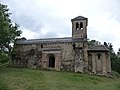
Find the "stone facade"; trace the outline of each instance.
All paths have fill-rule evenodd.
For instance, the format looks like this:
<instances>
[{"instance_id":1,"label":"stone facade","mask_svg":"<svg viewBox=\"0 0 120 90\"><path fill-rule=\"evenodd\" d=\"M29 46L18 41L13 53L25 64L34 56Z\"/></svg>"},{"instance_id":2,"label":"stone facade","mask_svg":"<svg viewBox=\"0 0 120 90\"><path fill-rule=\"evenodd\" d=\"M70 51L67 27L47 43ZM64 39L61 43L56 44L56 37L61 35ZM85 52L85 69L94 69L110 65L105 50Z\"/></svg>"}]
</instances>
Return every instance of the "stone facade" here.
<instances>
[{"instance_id":1,"label":"stone facade","mask_svg":"<svg viewBox=\"0 0 120 90\"><path fill-rule=\"evenodd\" d=\"M9 65L17 67L36 68L39 68L56 70L60 70L77 72L86 73L92 73L102 75L109 75L111 72L111 68L110 57L108 49L103 45L96 45L88 46L87 37L87 27L88 19L84 17L80 16L77 17L71 20L72 24L72 37L62 38L54 38L40 39L36 39L26 40L25 38L17 39L16 38L14 52L12 55L12 58Z\"/></svg>"}]
</instances>

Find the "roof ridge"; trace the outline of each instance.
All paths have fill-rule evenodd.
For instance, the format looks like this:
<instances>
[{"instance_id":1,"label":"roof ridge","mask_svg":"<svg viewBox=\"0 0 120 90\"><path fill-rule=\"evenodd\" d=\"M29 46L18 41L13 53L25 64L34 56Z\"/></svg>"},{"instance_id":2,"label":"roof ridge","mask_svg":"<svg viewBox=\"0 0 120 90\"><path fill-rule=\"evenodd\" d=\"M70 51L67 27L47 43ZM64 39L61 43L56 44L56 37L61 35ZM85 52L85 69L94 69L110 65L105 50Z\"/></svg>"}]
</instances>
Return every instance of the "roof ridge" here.
<instances>
[{"instance_id":1,"label":"roof ridge","mask_svg":"<svg viewBox=\"0 0 120 90\"><path fill-rule=\"evenodd\" d=\"M108 47L107 49L105 45L89 45L88 48L88 50L101 50L99 51L103 50L108 51Z\"/></svg>"},{"instance_id":2,"label":"roof ridge","mask_svg":"<svg viewBox=\"0 0 120 90\"><path fill-rule=\"evenodd\" d=\"M34 39L27 39L27 41L38 40L46 40L50 39L48 40L57 39L71 39L73 37L64 37L60 38L46 38Z\"/></svg>"},{"instance_id":3,"label":"roof ridge","mask_svg":"<svg viewBox=\"0 0 120 90\"><path fill-rule=\"evenodd\" d=\"M76 17L70 20L73 20L71 21L75 20L79 20L88 19L86 17L82 16L78 16Z\"/></svg>"}]
</instances>

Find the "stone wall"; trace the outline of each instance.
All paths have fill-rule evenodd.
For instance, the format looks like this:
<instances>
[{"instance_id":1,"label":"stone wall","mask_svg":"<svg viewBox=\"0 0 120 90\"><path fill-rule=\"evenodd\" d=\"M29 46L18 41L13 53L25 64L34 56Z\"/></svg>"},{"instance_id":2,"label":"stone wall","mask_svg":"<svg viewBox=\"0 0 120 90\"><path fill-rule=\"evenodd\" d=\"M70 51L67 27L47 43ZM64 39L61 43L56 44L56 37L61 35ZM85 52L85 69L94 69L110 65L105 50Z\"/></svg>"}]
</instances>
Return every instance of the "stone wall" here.
<instances>
[{"instance_id":1,"label":"stone wall","mask_svg":"<svg viewBox=\"0 0 120 90\"><path fill-rule=\"evenodd\" d=\"M89 59L88 57L89 63L88 67L90 72L92 71L92 73L106 75L110 73L111 71L111 66L109 52L104 52L96 51L98 52L93 51L95 52L89 52L88 55Z\"/></svg>"},{"instance_id":2,"label":"stone wall","mask_svg":"<svg viewBox=\"0 0 120 90\"><path fill-rule=\"evenodd\" d=\"M87 52L87 48L88 48L86 41L85 43L81 42L82 43L64 43L41 44L23 45L16 45L15 48L15 52L12 56L12 58L11 63L10 61L11 66L21 67L36 68L52 69L59 70L69 71L82 72L88 72L98 74L107 74L111 72L111 66L110 57L108 52L103 52L97 51ZM49 67L49 61L50 55L53 55L55 59L55 67L53 68ZM74 44L76 45L74 46L73 44Z\"/></svg>"},{"instance_id":3,"label":"stone wall","mask_svg":"<svg viewBox=\"0 0 120 90\"><path fill-rule=\"evenodd\" d=\"M16 45L15 48L15 53L12 57L11 65L14 66L23 67L24 65L22 63L26 62L25 67L32 68L49 68L48 65L48 59L49 61L48 55L51 54L55 55L55 68L56 70L60 70L61 68L61 70L74 71L74 52L73 48L72 43L57 43L59 44L51 43L53 44L39 44L23 45ZM20 62L18 66L18 64L17 61ZM42 45L42 47L40 46Z\"/></svg>"}]
</instances>

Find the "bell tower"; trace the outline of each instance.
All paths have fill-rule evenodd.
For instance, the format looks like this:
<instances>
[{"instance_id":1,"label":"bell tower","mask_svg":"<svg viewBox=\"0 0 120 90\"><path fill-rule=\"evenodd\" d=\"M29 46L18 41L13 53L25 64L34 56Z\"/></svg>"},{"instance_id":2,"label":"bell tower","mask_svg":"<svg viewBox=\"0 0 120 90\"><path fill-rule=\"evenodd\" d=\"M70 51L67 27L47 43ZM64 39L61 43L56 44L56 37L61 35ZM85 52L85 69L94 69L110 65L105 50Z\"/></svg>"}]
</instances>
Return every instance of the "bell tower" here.
<instances>
[{"instance_id":1,"label":"bell tower","mask_svg":"<svg viewBox=\"0 0 120 90\"><path fill-rule=\"evenodd\" d=\"M77 16L79 17L74 17L76 18L71 19L72 25L72 38L80 38L87 39L87 31L88 19L82 16Z\"/></svg>"},{"instance_id":2,"label":"bell tower","mask_svg":"<svg viewBox=\"0 0 120 90\"><path fill-rule=\"evenodd\" d=\"M73 41L76 40L78 40L73 44L75 44L74 49L75 47L74 52L75 50L75 58L74 59L76 63L75 64L75 72L83 72L83 71L87 72L88 62L88 56L87 51L88 47L87 38L87 24L88 26L87 22L88 24L88 19L82 16L77 16L79 17L76 17L72 19L71 18L72 26L72 37ZM83 42L76 42L80 40L83 40Z\"/></svg>"}]
</instances>

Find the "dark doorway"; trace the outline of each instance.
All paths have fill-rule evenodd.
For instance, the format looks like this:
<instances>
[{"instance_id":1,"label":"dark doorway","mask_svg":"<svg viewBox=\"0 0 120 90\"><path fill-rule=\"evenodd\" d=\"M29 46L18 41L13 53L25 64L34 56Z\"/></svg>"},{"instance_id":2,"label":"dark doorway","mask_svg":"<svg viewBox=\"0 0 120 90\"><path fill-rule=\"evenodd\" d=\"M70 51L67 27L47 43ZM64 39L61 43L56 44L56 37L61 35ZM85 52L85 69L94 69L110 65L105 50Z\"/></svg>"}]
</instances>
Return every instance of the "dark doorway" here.
<instances>
[{"instance_id":1,"label":"dark doorway","mask_svg":"<svg viewBox=\"0 0 120 90\"><path fill-rule=\"evenodd\" d=\"M49 67L54 68L55 66L55 57L54 56L50 56L49 59Z\"/></svg>"}]
</instances>

